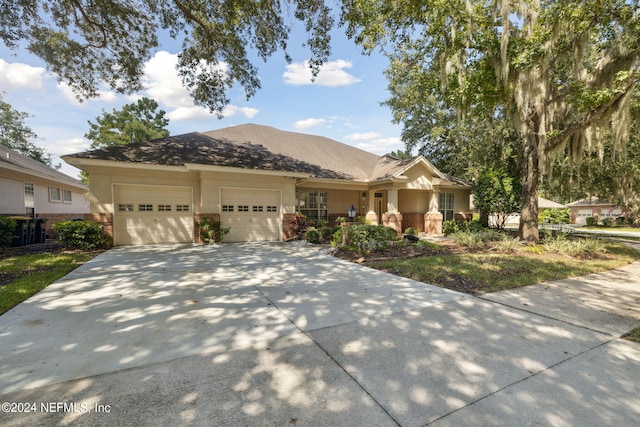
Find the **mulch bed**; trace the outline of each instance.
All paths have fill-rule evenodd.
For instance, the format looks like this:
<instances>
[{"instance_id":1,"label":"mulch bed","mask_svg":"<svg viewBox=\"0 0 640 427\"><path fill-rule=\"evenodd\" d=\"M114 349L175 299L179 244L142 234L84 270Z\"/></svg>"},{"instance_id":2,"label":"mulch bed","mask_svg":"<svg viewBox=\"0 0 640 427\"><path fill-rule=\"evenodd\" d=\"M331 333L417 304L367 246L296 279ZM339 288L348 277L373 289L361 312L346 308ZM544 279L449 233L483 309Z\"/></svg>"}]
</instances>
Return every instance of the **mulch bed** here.
<instances>
[{"instance_id":1,"label":"mulch bed","mask_svg":"<svg viewBox=\"0 0 640 427\"><path fill-rule=\"evenodd\" d=\"M4 259L12 257L25 255L45 253L57 253L61 252L66 249L64 245L56 242L46 242L48 243L37 244L15 247L10 247L0 250L0 259Z\"/></svg>"}]
</instances>

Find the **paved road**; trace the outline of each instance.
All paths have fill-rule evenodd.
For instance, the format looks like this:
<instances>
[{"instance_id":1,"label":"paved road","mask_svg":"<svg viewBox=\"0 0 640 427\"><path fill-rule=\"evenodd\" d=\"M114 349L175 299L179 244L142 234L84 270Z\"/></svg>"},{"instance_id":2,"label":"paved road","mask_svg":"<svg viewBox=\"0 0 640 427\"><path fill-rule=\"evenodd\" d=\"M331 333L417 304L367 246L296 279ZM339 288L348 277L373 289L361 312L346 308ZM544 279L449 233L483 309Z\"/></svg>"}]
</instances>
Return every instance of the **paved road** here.
<instances>
[{"instance_id":1,"label":"paved road","mask_svg":"<svg viewBox=\"0 0 640 427\"><path fill-rule=\"evenodd\" d=\"M119 248L108 251L0 317L0 402L13 402L7 409L34 410L30 413L0 412L1 426L64 425L318 425L381 426L456 425L635 425L640 417L640 345L618 339L621 334L640 324L640 262L614 272L527 287L477 298L401 278L329 257L316 248L287 244L226 244L216 247L176 245Z\"/></svg>"}]
</instances>

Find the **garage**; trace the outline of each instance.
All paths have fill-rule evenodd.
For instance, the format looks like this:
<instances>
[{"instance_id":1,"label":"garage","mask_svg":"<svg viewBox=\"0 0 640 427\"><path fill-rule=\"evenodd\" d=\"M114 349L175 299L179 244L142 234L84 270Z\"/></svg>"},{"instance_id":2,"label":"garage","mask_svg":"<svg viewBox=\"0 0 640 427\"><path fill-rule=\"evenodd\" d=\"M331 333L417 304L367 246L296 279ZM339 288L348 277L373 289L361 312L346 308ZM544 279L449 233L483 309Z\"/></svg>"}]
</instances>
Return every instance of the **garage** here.
<instances>
[{"instance_id":1,"label":"garage","mask_svg":"<svg viewBox=\"0 0 640 427\"><path fill-rule=\"evenodd\" d=\"M230 232L224 239L228 242L259 241L281 241L281 191L270 189L253 189L221 188L221 221L224 227L230 227Z\"/></svg>"},{"instance_id":2,"label":"garage","mask_svg":"<svg viewBox=\"0 0 640 427\"><path fill-rule=\"evenodd\" d=\"M159 243L192 242L194 226L193 221L193 200L192 187L153 186L129 185L114 185L114 240L116 245L139 245Z\"/></svg>"}]
</instances>

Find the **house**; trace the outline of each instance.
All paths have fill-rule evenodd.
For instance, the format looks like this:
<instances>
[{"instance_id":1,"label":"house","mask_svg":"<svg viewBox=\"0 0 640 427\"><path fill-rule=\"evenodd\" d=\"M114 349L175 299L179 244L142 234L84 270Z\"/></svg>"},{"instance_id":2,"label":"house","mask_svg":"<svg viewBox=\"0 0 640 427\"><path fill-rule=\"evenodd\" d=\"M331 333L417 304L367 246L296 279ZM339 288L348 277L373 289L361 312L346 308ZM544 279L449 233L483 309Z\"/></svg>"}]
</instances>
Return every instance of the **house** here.
<instances>
[{"instance_id":1,"label":"house","mask_svg":"<svg viewBox=\"0 0 640 427\"><path fill-rule=\"evenodd\" d=\"M598 222L599 222L606 218L610 218L614 219L627 215L627 210L609 202L605 199L593 196L587 198L575 201L568 204L570 211L571 222L578 225L586 225L587 218L591 217L596 218Z\"/></svg>"},{"instance_id":2,"label":"house","mask_svg":"<svg viewBox=\"0 0 640 427\"><path fill-rule=\"evenodd\" d=\"M196 224L204 217L214 218L232 229L224 241L280 241L294 236L291 221L297 212L332 223L340 216L346 217L351 206L373 223L391 226L400 232L410 226L431 233L441 233L443 220L466 216L469 211L470 184L441 172L422 156L408 160L376 155L327 138L284 131L262 125L248 124L202 133L195 132L124 146L105 148L64 156L65 161L89 173L91 213L88 217L103 224L112 234L116 246L170 242L198 242Z\"/></svg>"},{"instance_id":3,"label":"house","mask_svg":"<svg viewBox=\"0 0 640 427\"><path fill-rule=\"evenodd\" d=\"M6 147L0 146L0 216L21 216L49 218L46 224L46 235L54 236L51 226L53 223L83 216L89 212L89 204L84 195L89 190L83 183L40 162L34 160Z\"/></svg>"}]
</instances>

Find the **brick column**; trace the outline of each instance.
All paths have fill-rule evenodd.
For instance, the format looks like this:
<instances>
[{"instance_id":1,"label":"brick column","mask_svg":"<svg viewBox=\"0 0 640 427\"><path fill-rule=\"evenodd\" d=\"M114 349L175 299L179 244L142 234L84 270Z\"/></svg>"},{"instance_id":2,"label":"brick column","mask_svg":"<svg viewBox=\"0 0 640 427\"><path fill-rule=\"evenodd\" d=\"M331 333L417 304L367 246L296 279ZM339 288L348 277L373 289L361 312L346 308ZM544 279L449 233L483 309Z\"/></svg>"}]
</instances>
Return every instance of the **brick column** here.
<instances>
[{"instance_id":1,"label":"brick column","mask_svg":"<svg viewBox=\"0 0 640 427\"><path fill-rule=\"evenodd\" d=\"M193 242L198 243L204 243L200 237L200 228L198 225L199 222L205 218L211 218L215 221L220 221L220 213L194 213L194 235Z\"/></svg>"},{"instance_id":2,"label":"brick column","mask_svg":"<svg viewBox=\"0 0 640 427\"><path fill-rule=\"evenodd\" d=\"M424 221L425 227L424 229L427 234L442 234L443 226L443 215L439 212L429 212L424 215Z\"/></svg>"},{"instance_id":3,"label":"brick column","mask_svg":"<svg viewBox=\"0 0 640 427\"><path fill-rule=\"evenodd\" d=\"M84 219L85 221L97 223L102 225L104 233L110 237L110 242L107 244L112 247L113 243L113 226L113 213L90 213L88 214L84 214Z\"/></svg>"},{"instance_id":4,"label":"brick column","mask_svg":"<svg viewBox=\"0 0 640 427\"><path fill-rule=\"evenodd\" d=\"M383 224L391 228L395 229L400 236L402 233L402 214L398 212L395 213L387 213L383 214Z\"/></svg>"}]
</instances>

